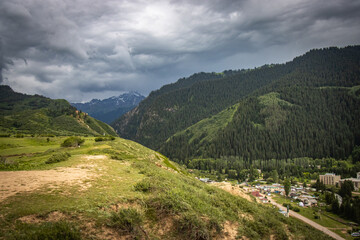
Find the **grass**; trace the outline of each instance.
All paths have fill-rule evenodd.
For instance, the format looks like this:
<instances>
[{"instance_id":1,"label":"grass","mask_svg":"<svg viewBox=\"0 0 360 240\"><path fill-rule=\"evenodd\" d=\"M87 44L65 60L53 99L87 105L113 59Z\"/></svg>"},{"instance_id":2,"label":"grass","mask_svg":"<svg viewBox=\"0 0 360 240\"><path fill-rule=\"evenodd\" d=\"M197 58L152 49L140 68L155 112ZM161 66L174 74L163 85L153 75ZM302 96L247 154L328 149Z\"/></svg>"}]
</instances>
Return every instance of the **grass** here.
<instances>
[{"instance_id":1,"label":"grass","mask_svg":"<svg viewBox=\"0 0 360 240\"><path fill-rule=\"evenodd\" d=\"M217 236L222 236L225 222L230 222L238 226L239 236L247 236L251 238L268 238L272 235L276 235L279 239L283 239L287 236L286 229L290 227L292 236L310 239L327 239L326 236L302 223L287 219L278 214L276 209L252 203L221 190L200 182L190 175L184 174L185 170L165 157L134 142L118 138L113 141L95 142L93 138L86 138L84 143L81 147L73 148L65 148L59 147L65 138L58 137L48 140L26 137L17 139L11 138L4 139L0 137L0 144L12 144L0 150L0 155L12 148L13 154L27 154L13 157L18 163L14 170L40 170L66 168L86 169L91 175L78 183L53 185L49 184L29 192L21 192L8 198L0 204L0 239L6 239L9 235L26 234L29 228L32 232L52 232L42 228L42 224L28 223L18 227L19 218L30 215L47 221L46 216L53 212L62 212L65 216L65 220L76 230L76 226L82 226L81 237L85 239L102 239L96 234L101 234L103 228L109 228L113 233L135 238L161 239L165 237L169 239L210 239ZM46 160L54 154L68 152L72 155L68 160L51 164L45 164ZM93 229L87 229L87 223L92 223ZM242 215L251 216L249 220L245 220ZM34 150L32 155L28 151L32 146ZM164 229L164 221L170 224ZM56 221L48 221L56 225Z\"/></svg>"},{"instance_id":2,"label":"grass","mask_svg":"<svg viewBox=\"0 0 360 240\"><path fill-rule=\"evenodd\" d=\"M47 164L57 163L59 162L66 161L71 155L69 153L65 152L66 153L58 153L54 154L46 161L44 162Z\"/></svg>"},{"instance_id":3,"label":"grass","mask_svg":"<svg viewBox=\"0 0 360 240\"><path fill-rule=\"evenodd\" d=\"M63 221L58 222L47 222L39 224L32 224L16 223L16 231L6 234L6 239L13 240L22 240L20 239L29 240L35 240L56 239L81 240L81 233L78 227L73 224Z\"/></svg>"},{"instance_id":4,"label":"grass","mask_svg":"<svg viewBox=\"0 0 360 240\"><path fill-rule=\"evenodd\" d=\"M117 212L113 212L111 216L109 226L116 229L120 234L121 235L126 234L130 234L134 236L134 237L141 236L144 230L143 230L141 226L143 223L143 217L141 213L136 209L132 208L122 208Z\"/></svg>"},{"instance_id":5,"label":"grass","mask_svg":"<svg viewBox=\"0 0 360 240\"><path fill-rule=\"evenodd\" d=\"M174 137L181 135L185 135L189 137L189 144L198 138L201 142L205 140L211 141L221 129L224 129L229 122L231 122L233 117L239 106L239 103L232 106L209 118L204 119L195 124L188 128L180 132L175 134Z\"/></svg>"}]
</instances>

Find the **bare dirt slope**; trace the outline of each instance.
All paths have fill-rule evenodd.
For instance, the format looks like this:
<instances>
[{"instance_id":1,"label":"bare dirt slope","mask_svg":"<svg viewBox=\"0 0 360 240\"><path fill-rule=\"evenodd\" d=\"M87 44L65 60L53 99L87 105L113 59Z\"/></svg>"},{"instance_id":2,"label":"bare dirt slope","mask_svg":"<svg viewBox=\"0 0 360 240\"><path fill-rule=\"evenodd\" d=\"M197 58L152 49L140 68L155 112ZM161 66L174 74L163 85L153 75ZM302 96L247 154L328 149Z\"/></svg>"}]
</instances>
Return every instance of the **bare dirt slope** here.
<instances>
[{"instance_id":1,"label":"bare dirt slope","mask_svg":"<svg viewBox=\"0 0 360 240\"><path fill-rule=\"evenodd\" d=\"M60 167L55 169L49 170L23 171L0 171L0 202L4 201L5 199L18 193L25 192L29 192L45 187L52 188L56 188L62 185L78 185L82 184L86 180L96 177L97 175L93 170L95 166L92 161L92 164L84 164L73 167ZM92 160L100 158L106 158L106 156L98 155L96 156L84 156L88 160Z\"/></svg>"}]
</instances>

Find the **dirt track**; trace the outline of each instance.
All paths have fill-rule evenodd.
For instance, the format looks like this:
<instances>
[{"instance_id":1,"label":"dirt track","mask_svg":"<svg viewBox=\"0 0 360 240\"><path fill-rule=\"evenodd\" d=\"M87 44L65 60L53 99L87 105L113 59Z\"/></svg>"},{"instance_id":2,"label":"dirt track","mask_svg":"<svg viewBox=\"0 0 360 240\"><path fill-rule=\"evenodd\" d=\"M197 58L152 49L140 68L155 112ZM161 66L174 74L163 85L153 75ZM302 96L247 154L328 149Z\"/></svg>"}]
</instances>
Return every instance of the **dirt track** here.
<instances>
[{"instance_id":1,"label":"dirt track","mask_svg":"<svg viewBox=\"0 0 360 240\"><path fill-rule=\"evenodd\" d=\"M290 216L293 217L297 218L302 221L323 232L329 236L337 240L345 240L344 238L326 228L307 218L295 212L290 210ZM224 182L220 182L222 183L212 183L212 185L220 188L231 193L231 194L239 196L244 198L250 201L252 201L249 195L248 195L240 189L232 187L230 183ZM285 211L286 211L286 208L281 205L276 203L274 200L269 197L268 198L272 204L281 209Z\"/></svg>"},{"instance_id":2,"label":"dirt track","mask_svg":"<svg viewBox=\"0 0 360 240\"><path fill-rule=\"evenodd\" d=\"M290 216L299 219L304 222L319 230L323 232L329 236L337 240L345 240L344 238L324 227L317 223L301 215L291 210L290 209L289 214ZM287 209L283 206L277 203L272 199L268 197L268 198L271 202L274 205L282 210L286 211Z\"/></svg>"}]
</instances>

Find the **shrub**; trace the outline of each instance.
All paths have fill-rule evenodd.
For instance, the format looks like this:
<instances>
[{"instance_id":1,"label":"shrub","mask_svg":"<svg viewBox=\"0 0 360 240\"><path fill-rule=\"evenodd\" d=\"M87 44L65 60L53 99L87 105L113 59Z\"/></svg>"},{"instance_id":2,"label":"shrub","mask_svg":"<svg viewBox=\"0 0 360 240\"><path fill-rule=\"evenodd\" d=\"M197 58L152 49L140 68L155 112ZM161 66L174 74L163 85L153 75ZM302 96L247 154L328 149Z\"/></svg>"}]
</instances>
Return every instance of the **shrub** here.
<instances>
[{"instance_id":1,"label":"shrub","mask_svg":"<svg viewBox=\"0 0 360 240\"><path fill-rule=\"evenodd\" d=\"M136 209L132 208L124 208L119 210L119 212L113 212L110 219L110 224L108 225L119 231L120 234L133 234L137 235L140 234L140 230L142 230L141 225L143 222L143 218L142 216Z\"/></svg>"},{"instance_id":2,"label":"shrub","mask_svg":"<svg viewBox=\"0 0 360 240\"><path fill-rule=\"evenodd\" d=\"M10 137L12 135L10 134L0 134L0 137Z\"/></svg>"},{"instance_id":3,"label":"shrub","mask_svg":"<svg viewBox=\"0 0 360 240\"><path fill-rule=\"evenodd\" d=\"M149 192L151 189L151 185L149 181L145 180L141 181L137 183L134 185L134 189L135 191L144 192Z\"/></svg>"},{"instance_id":4,"label":"shrub","mask_svg":"<svg viewBox=\"0 0 360 240\"><path fill-rule=\"evenodd\" d=\"M73 136L74 137L70 137L64 140L64 142L60 145L63 147L75 147L79 146L85 142L85 140L80 138L81 137L77 137Z\"/></svg>"},{"instance_id":5,"label":"shrub","mask_svg":"<svg viewBox=\"0 0 360 240\"><path fill-rule=\"evenodd\" d=\"M185 213L177 220L176 224L176 228L179 234L185 235L188 239L201 240L205 240L210 239L210 234L206 224L206 222L201 219L194 213Z\"/></svg>"},{"instance_id":6,"label":"shrub","mask_svg":"<svg viewBox=\"0 0 360 240\"><path fill-rule=\"evenodd\" d=\"M18 167L19 163L15 160L11 159L7 159L6 157L2 156L0 158L0 169L16 169Z\"/></svg>"},{"instance_id":7,"label":"shrub","mask_svg":"<svg viewBox=\"0 0 360 240\"><path fill-rule=\"evenodd\" d=\"M95 138L95 142L106 141L111 141L115 140L115 137L111 136L107 136L105 137L97 137Z\"/></svg>"},{"instance_id":8,"label":"shrub","mask_svg":"<svg viewBox=\"0 0 360 240\"><path fill-rule=\"evenodd\" d=\"M0 164L5 164L6 162L6 158L4 156L0 156Z\"/></svg>"},{"instance_id":9,"label":"shrub","mask_svg":"<svg viewBox=\"0 0 360 240\"><path fill-rule=\"evenodd\" d=\"M292 210L296 212L300 212L300 208L296 207L292 207L294 208Z\"/></svg>"},{"instance_id":10,"label":"shrub","mask_svg":"<svg viewBox=\"0 0 360 240\"><path fill-rule=\"evenodd\" d=\"M102 137L96 137L95 140L95 142L104 141L104 138Z\"/></svg>"},{"instance_id":11,"label":"shrub","mask_svg":"<svg viewBox=\"0 0 360 240\"><path fill-rule=\"evenodd\" d=\"M111 159L116 160L124 160L122 158L117 155L111 155Z\"/></svg>"},{"instance_id":12,"label":"shrub","mask_svg":"<svg viewBox=\"0 0 360 240\"><path fill-rule=\"evenodd\" d=\"M66 161L71 155L69 153L65 152L66 153L57 153L52 155L45 163L48 164L55 163L63 161Z\"/></svg>"}]
</instances>

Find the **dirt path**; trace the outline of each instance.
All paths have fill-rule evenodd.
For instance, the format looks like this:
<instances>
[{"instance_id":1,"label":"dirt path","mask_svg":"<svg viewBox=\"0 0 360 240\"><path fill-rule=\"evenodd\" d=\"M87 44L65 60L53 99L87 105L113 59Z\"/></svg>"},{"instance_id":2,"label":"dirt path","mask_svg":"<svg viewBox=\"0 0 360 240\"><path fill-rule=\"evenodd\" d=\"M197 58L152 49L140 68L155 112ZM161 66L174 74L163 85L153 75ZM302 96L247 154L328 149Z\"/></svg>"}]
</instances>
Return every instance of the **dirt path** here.
<instances>
[{"instance_id":1,"label":"dirt path","mask_svg":"<svg viewBox=\"0 0 360 240\"><path fill-rule=\"evenodd\" d=\"M20 171L0 171L0 202L4 201L5 199L18 193L25 192L29 192L45 187L56 188L60 185L78 185L82 184L85 180L90 179L97 176L97 175L93 170L96 165L92 162L91 164L84 164L69 168L61 167L55 169L49 170ZM88 160L93 160L106 157L107 156L83 156ZM89 186L88 184L85 184L84 187Z\"/></svg>"},{"instance_id":2,"label":"dirt path","mask_svg":"<svg viewBox=\"0 0 360 240\"><path fill-rule=\"evenodd\" d=\"M297 218L317 229L323 232L329 236L337 240L345 240L345 239L328 229L328 228L324 227L317 223L295 212L290 210L290 216ZM211 185L218 187L234 195L236 195L244 198L250 201L252 201L252 200L249 195L248 195L243 191L237 188L233 187L230 183L226 182L222 182L220 183L211 183ZM268 195L268 199L272 202L271 203L282 210L286 211L287 209L283 206L277 203L271 198Z\"/></svg>"},{"instance_id":3,"label":"dirt path","mask_svg":"<svg viewBox=\"0 0 360 240\"><path fill-rule=\"evenodd\" d=\"M302 221L323 232L333 238L337 240L346 240L337 234L329 230L328 228L324 227L317 223L295 212L291 210L289 212L290 216L294 217L301 220ZM287 209L283 206L277 203L272 199L269 196L268 198L271 202L274 205L282 210L286 211Z\"/></svg>"}]
</instances>

